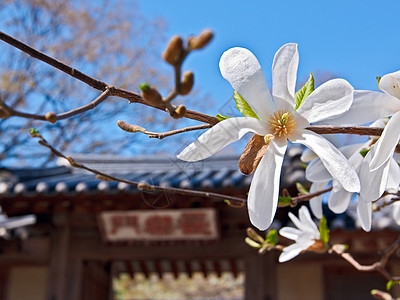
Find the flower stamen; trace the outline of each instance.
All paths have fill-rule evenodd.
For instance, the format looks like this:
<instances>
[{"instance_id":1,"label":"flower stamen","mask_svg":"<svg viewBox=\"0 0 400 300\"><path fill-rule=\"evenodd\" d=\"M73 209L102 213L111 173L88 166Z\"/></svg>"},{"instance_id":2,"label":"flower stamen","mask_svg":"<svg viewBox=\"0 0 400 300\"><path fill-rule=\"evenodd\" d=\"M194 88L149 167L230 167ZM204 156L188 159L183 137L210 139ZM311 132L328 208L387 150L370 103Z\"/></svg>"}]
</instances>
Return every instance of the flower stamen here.
<instances>
[{"instance_id":1,"label":"flower stamen","mask_svg":"<svg viewBox=\"0 0 400 300\"><path fill-rule=\"evenodd\" d=\"M268 146L270 142L274 137L274 135L270 134L268 134L264 136L264 141L267 146Z\"/></svg>"},{"instance_id":2,"label":"flower stamen","mask_svg":"<svg viewBox=\"0 0 400 300\"><path fill-rule=\"evenodd\" d=\"M279 110L281 111L274 112L274 115L270 116L268 123L269 124L272 131L274 132L273 135L277 137L286 137L286 138L292 133L293 133L296 127L296 124L294 115L290 112L286 112Z\"/></svg>"}]
</instances>

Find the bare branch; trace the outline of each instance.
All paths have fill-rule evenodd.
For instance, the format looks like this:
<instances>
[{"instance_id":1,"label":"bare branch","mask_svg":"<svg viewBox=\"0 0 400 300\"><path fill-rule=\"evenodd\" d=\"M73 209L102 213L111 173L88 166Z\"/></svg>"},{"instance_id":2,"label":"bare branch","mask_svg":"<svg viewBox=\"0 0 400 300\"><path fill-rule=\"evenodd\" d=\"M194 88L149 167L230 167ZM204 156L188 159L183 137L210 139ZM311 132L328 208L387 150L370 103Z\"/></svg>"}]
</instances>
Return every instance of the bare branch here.
<instances>
[{"instance_id":1,"label":"bare branch","mask_svg":"<svg viewBox=\"0 0 400 300\"><path fill-rule=\"evenodd\" d=\"M108 84L87 75L73 68L68 65L45 54L0 31L0 39L37 59L42 61L81 81L98 90L104 91L108 88L110 89L111 95L127 99L130 102L141 103L165 111L168 107L158 107L150 104L142 98L139 94L119 88L114 87ZM187 118L214 125L219 122L217 118L212 116L193 111L187 110L185 116ZM35 118L33 114L27 114L31 118ZM41 118L36 118L41 120Z\"/></svg>"},{"instance_id":2,"label":"bare branch","mask_svg":"<svg viewBox=\"0 0 400 300\"><path fill-rule=\"evenodd\" d=\"M328 187L330 188L323 189L323 190L312 193L307 194L298 196L296 197L292 197L292 200L291 205L294 206L301 202L308 201L314 197L321 195L328 192L332 190L333 187Z\"/></svg>"},{"instance_id":3,"label":"bare branch","mask_svg":"<svg viewBox=\"0 0 400 300\"><path fill-rule=\"evenodd\" d=\"M54 115L54 122L57 120L67 119L68 118L82 113L94 108L105 100L110 94L110 90L107 88L101 95L91 102L81 107L74 109L73 110L56 115ZM4 102L0 100L0 107L6 111L9 116L16 116L25 118L30 119L34 119L38 120L49 121L46 115L32 114L18 111L8 106Z\"/></svg>"},{"instance_id":4,"label":"bare branch","mask_svg":"<svg viewBox=\"0 0 400 300\"><path fill-rule=\"evenodd\" d=\"M31 135L34 137L40 138L39 143L40 144L50 149L55 156L64 158L69 161L72 167L84 169L99 176L100 179L104 180L122 182L131 185L136 186L140 189L151 191L164 191L178 194L183 195L200 197L205 198L214 199L220 201L231 200L229 201L241 202L245 203L247 200L240 198L216 193L182 189L169 187L163 187L155 185L151 185L146 183L127 180L90 168L82 164L78 163L72 158L66 156L50 144L38 133L35 133Z\"/></svg>"},{"instance_id":5,"label":"bare branch","mask_svg":"<svg viewBox=\"0 0 400 300\"><path fill-rule=\"evenodd\" d=\"M367 272L377 271L388 280L398 280L399 278L392 275L385 268L391 255L395 253L400 247L400 235L383 253L381 257L380 261L374 263L370 265L362 265L356 260L354 258L350 253L345 252L346 248L341 245L333 245L331 249L330 248L330 253L335 252L347 261L357 269L357 270Z\"/></svg>"},{"instance_id":6,"label":"bare branch","mask_svg":"<svg viewBox=\"0 0 400 300\"><path fill-rule=\"evenodd\" d=\"M340 127L327 125L323 125L315 126L317 125L313 125L305 128L319 134L351 134L364 135L379 136L383 133L383 128L375 127L352 126L348 127Z\"/></svg>"},{"instance_id":7,"label":"bare branch","mask_svg":"<svg viewBox=\"0 0 400 300\"><path fill-rule=\"evenodd\" d=\"M192 126L187 127L170 131L162 133L152 132L145 129L144 128L137 125L132 125L127 123L123 121L118 121L118 125L122 130L135 133L136 132L141 132L145 134L150 138L155 138L162 139L166 137L181 133L197 130L207 129L208 128L212 127L212 125L208 124L207 124Z\"/></svg>"}]
</instances>

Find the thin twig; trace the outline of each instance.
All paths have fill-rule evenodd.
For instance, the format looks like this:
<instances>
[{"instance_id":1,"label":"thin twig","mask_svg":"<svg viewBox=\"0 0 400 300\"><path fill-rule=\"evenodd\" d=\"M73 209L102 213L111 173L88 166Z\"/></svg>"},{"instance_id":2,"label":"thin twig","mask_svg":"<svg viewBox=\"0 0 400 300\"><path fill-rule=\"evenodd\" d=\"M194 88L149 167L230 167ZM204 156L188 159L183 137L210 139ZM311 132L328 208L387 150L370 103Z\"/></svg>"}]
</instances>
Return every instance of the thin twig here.
<instances>
[{"instance_id":1,"label":"thin twig","mask_svg":"<svg viewBox=\"0 0 400 300\"><path fill-rule=\"evenodd\" d=\"M370 265L362 265L349 253L345 252L345 247L342 245L333 245L330 252L335 252L347 261L352 265L358 270L368 272L377 271L382 275L388 280L398 280L398 278L390 274L385 268L389 260L390 256L398 250L400 246L400 237L398 237L384 252L381 257L380 261L374 263Z\"/></svg>"},{"instance_id":2,"label":"thin twig","mask_svg":"<svg viewBox=\"0 0 400 300\"><path fill-rule=\"evenodd\" d=\"M207 129L208 128L212 127L212 125L208 124L204 124L200 125L192 126L187 127L166 132L161 133L153 132L149 131L142 127L137 125L132 125L123 121L118 121L117 123L120 128L125 131L134 133L139 132L146 134L150 138L155 138L162 139L166 137L181 133L197 130Z\"/></svg>"},{"instance_id":3,"label":"thin twig","mask_svg":"<svg viewBox=\"0 0 400 300\"><path fill-rule=\"evenodd\" d=\"M314 197L321 195L328 192L332 190L333 187L328 187L330 188L323 189L323 190L312 193L301 195L296 197L292 197L292 201L290 205L295 206L299 203L304 201L308 201Z\"/></svg>"},{"instance_id":4,"label":"thin twig","mask_svg":"<svg viewBox=\"0 0 400 300\"><path fill-rule=\"evenodd\" d=\"M352 126L346 127L340 127L328 125L314 125L304 128L307 129L319 134L353 134L362 135L379 136L383 133L383 128L375 127Z\"/></svg>"},{"instance_id":5,"label":"thin twig","mask_svg":"<svg viewBox=\"0 0 400 300\"><path fill-rule=\"evenodd\" d=\"M94 108L105 100L110 94L110 90L108 88L94 100L87 104L78 108L54 116L54 121L59 120L66 119L73 116L80 114ZM0 106L7 111L10 116L15 116L22 117L28 119L33 119L46 121L47 120L45 115L33 114L18 111L8 106L2 101L0 99Z\"/></svg>"},{"instance_id":6,"label":"thin twig","mask_svg":"<svg viewBox=\"0 0 400 300\"><path fill-rule=\"evenodd\" d=\"M39 134L33 136L40 138L39 143L40 144L50 149L55 156L64 158L69 161L72 167L83 169L95 174L106 180L113 181L122 182L131 185L136 186L141 189L149 191L162 191L174 193L182 195L193 196L213 199L221 201L227 200L246 203L245 199L232 196L215 193L183 189L169 187L165 187L139 182L127 180L105 173L88 167L82 164L78 163L72 158L66 156L50 144Z\"/></svg>"},{"instance_id":7,"label":"thin twig","mask_svg":"<svg viewBox=\"0 0 400 300\"><path fill-rule=\"evenodd\" d=\"M85 74L73 68L66 64L43 53L12 37L0 31L0 39L9 44L17 48L33 57L46 63L81 81L98 90L103 91L107 88L110 88L111 95L120 97L128 100L132 103L140 103L165 111L166 107L158 107L150 104L142 98L139 94L112 86L106 83ZM217 118L209 115L200 113L195 111L187 110L185 116L187 118L214 125L219 122ZM30 115L33 119L33 115Z\"/></svg>"}]
</instances>

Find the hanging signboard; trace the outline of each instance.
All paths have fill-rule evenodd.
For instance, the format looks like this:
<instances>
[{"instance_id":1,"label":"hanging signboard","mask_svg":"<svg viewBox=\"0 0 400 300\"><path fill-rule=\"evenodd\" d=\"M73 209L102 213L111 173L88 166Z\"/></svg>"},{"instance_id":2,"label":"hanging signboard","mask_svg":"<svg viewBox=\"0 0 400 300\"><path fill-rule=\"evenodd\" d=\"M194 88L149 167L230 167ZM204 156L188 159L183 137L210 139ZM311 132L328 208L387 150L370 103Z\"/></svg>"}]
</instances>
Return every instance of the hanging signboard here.
<instances>
[{"instance_id":1,"label":"hanging signboard","mask_svg":"<svg viewBox=\"0 0 400 300\"><path fill-rule=\"evenodd\" d=\"M218 231L216 210L212 208L201 208L197 209L180 209L158 210L113 211L107 211L100 213L99 220L104 236L105 240L110 242L131 241L163 241L172 240L176 241L193 240L214 240L218 238Z\"/></svg>"}]
</instances>

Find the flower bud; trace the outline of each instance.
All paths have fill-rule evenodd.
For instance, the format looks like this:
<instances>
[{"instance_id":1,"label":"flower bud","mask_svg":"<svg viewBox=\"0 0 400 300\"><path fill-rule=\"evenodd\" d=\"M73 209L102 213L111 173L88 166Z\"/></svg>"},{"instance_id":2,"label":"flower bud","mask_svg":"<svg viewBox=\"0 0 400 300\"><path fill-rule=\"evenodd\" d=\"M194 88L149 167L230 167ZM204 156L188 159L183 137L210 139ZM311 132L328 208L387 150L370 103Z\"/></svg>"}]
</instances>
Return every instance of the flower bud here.
<instances>
[{"instance_id":1,"label":"flower bud","mask_svg":"<svg viewBox=\"0 0 400 300\"><path fill-rule=\"evenodd\" d=\"M193 38L193 37L188 40L190 48L193 49L200 49L204 47L210 42L213 37L213 33L211 30L207 29L201 32L199 36Z\"/></svg>"},{"instance_id":2,"label":"flower bud","mask_svg":"<svg viewBox=\"0 0 400 300\"><path fill-rule=\"evenodd\" d=\"M178 119L184 117L184 116L186 112L186 107L183 105L179 105L178 107L171 115L174 119Z\"/></svg>"},{"instance_id":3,"label":"flower bud","mask_svg":"<svg viewBox=\"0 0 400 300\"><path fill-rule=\"evenodd\" d=\"M245 206L245 203L243 202L229 200L225 200L225 203L229 206L235 208L241 208Z\"/></svg>"},{"instance_id":4,"label":"flower bud","mask_svg":"<svg viewBox=\"0 0 400 300\"><path fill-rule=\"evenodd\" d=\"M135 133L138 132L145 132L146 130L144 128L137 125L133 125L125 122L121 120L119 120L118 122L117 120L117 125L123 130L129 132Z\"/></svg>"},{"instance_id":5,"label":"flower bud","mask_svg":"<svg viewBox=\"0 0 400 300\"><path fill-rule=\"evenodd\" d=\"M177 61L178 61L183 49L183 41L181 37L179 36L173 36L169 42L167 47L165 51L163 52L162 57L165 61L172 65L176 65Z\"/></svg>"},{"instance_id":6,"label":"flower bud","mask_svg":"<svg viewBox=\"0 0 400 300\"><path fill-rule=\"evenodd\" d=\"M52 112L48 112L45 116L45 119L51 123L55 123L57 120L57 118L56 114Z\"/></svg>"},{"instance_id":7,"label":"flower bud","mask_svg":"<svg viewBox=\"0 0 400 300\"><path fill-rule=\"evenodd\" d=\"M247 231L247 235L254 240L262 244L265 242L264 238L261 237L255 230L250 227L248 227L246 231Z\"/></svg>"},{"instance_id":8,"label":"flower bud","mask_svg":"<svg viewBox=\"0 0 400 300\"><path fill-rule=\"evenodd\" d=\"M72 167L76 167L79 168L80 166L73 158L68 156L69 157L65 157Z\"/></svg>"},{"instance_id":9,"label":"flower bud","mask_svg":"<svg viewBox=\"0 0 400 300\"><path fill-rule=\"evenodd\" d=\"M148 84L146 83L142 83L140 86L141 94L144 99L152 105L157 106L159 106L163 104L162 96L161 96L157 90Z\"/></svg>"},{"instance_id":10,"label":"flower bud","mask_svg":"<svg viewBox=\"0 0 400 300\"><path fill-rule=\"evenodd\" d=\"M193 86L194 82L194 76L193 72L189 71L188 71L184 73L183 81L181 83L180 88L180 92L178 92L182 95L187 95L191 90Z\"/></svg>"},{"instance_id":11,"label":"flower bud","mask_svg":"<svg viewBox=\"0 0 400 300\"><path fill-rule=\"evenodd\" d=\"M394 300L392 296L389 293L385 292L376 289L372 289L374 290L371 290L371 294L375 299L388 300Z\"/></svg>"}]
</instances>

